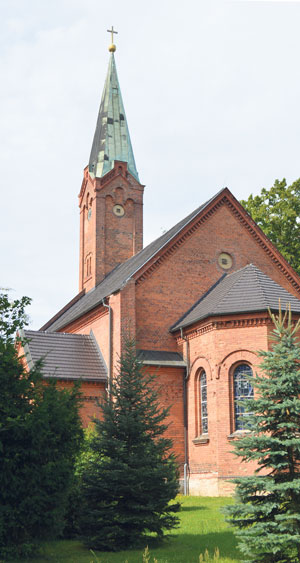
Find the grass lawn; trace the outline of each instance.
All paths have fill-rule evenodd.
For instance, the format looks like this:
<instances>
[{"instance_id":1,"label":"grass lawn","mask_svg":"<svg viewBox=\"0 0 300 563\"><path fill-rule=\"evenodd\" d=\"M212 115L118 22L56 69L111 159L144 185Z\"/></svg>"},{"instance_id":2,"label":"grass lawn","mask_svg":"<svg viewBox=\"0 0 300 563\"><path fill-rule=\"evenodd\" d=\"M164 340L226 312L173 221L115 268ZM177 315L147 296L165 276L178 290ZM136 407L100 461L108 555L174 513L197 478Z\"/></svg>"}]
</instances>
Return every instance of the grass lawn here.
<instances>
[{"instance_id":1,"label":"grass lawn","mask_svg":"<svg viewBox=\"0 0 300 563\"><path fill-rule=\"evenodd\" d=\"M181 526L170 534L170 538L158 546L152 539L148 542L150 553L149 563L153 563L155 557L159 563L199 563L199 555L207 549L211 557L210 561L213 561L213 556L216 546L220 552L219 563L236 563L240 561L233 532L228 528L220 511L221 507L232 502L230 498L179 497L182 507L180 514ZM129 550L116 553L96 552L97 559L77 541L69 540L67 541L58 541L45 543L43 547L43 557L34 559L34 563L50 562L55 563L143 563L143 550Z\"/></svg>"}]
</instances>

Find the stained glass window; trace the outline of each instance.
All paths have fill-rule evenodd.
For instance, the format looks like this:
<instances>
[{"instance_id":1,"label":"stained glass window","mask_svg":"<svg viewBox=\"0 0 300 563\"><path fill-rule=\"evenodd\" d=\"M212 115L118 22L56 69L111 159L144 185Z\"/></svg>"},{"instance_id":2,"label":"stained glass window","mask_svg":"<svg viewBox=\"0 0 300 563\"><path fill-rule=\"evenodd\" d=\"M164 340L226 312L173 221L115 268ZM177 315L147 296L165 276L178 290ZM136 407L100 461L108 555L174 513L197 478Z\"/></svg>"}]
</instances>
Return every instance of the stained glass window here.
<instances>
[{"instance_id":1,"label":"stained glass window","mask_svg":"<svg viewBox=\"0 0 300 563\"><path fill-rule=\"evenodd\" d=\"M249 429L249 423L248 421L249 417L252 413L248 411L247 405L247 401L253 398L254 394L253 387L251 381L248 380L249 376L253 376L253 372L250 366L246 364L240 364L235 368L233 377L234 381L234 406L235 426L235 430L242 430Z\"/></svg>"},{"instance_id":2,"label":"stained glass window","mask_svg":"<svg viewBox=\"0 0 300 563\"><path fill-rule=\"evenodd\" d=\"M201 434L207 434L208 432L208 422L207 399L207 380L205 371L204 370L201 374L200 379L200 404L201 426Z\"/></svg>"}]
</instances>

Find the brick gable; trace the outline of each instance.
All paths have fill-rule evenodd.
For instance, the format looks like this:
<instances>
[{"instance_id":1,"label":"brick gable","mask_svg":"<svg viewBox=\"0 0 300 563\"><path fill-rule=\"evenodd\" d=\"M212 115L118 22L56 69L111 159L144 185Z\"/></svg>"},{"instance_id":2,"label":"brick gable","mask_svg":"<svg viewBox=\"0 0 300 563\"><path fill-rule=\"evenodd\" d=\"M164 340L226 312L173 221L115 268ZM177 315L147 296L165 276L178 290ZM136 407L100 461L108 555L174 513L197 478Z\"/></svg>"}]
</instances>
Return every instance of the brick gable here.
<instances>
[{"instance_id":1,"label":"brick gable","mask_svg":"<svg viewBox=\"0 0 300 563\"><path fill-rule=\"evenodd\" d=\"M177 320L184 313L218 280L224 272L218 263L219 253L226 252L232 256L233 262L230 272L238 270L251 263L255 264L259 269L292 294L299 297L298 277L273 246L268 247L263 237L258 238L261 233L255 231L249 217L245 212L246 227L237 211L228 200L228 189L225 193L221 194L211 209L206 210L178 235L159 257L142 272L137 280L136 295L136 331L139 348L171 349L175 351L176 347L169 329Z\"/></svg>"}]
</instances>

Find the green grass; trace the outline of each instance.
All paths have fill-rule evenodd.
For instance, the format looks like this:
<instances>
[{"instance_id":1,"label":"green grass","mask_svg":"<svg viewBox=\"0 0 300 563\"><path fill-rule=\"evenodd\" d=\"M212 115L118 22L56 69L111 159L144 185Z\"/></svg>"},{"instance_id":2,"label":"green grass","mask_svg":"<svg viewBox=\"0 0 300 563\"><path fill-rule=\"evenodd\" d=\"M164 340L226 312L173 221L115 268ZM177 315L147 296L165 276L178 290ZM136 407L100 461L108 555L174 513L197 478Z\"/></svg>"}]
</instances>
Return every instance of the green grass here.
<instances>
[{"instance_id":1,"label":"green grass","mask_svg":"<svg viewBox=\"0 0 300 563\"><path fill-rule=\"evenodd\" d=\"M149 544L150 558L149 563L153 563L155 557L158 563L199 563L199 557L200 553L204 554L207 548L212 562L215 548L219 547L220 555L218 562L223 563L236 563L240 561L233 532L228 527L220 510L225 505L234 502L229 498L179 497L182 507L180 514L181 527L171 532L168 540L159 545L151 538L144 545ZM123 551L118 553L96 552L96 557L88 550L84 548L79 541L62 541L48 542L43 545L43 556L35 559L34 563L44 563L48 561L54 563L118 563L143 563L143 549Z\"/></svg>"}]
</instances>

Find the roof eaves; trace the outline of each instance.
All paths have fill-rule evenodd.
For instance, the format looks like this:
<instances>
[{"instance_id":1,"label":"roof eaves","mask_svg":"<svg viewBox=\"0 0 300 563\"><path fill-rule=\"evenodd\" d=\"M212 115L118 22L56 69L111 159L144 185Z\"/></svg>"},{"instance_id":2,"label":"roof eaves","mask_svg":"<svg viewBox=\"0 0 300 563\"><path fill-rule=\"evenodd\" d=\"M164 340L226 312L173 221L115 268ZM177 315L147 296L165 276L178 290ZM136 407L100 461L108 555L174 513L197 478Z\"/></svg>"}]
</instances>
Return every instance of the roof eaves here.
<instances>
[{"instance_id":1,"label":"roof eaves","mask_svg":"<svg viewBox=\"0 0 300 563\"><path fill-rule=\"evenodd\" d=\"M86 382L84 381L101 382L107 382L107 378L106 377L98 376L66 376L50 374L43 374L43 379L48 379L66 381L81 381Z\"/></svg>"},{"instance_id":2,"label":"roof eaves","mask_svg":"<svg viewBox=\"0 0 300 563\"><path fill-rule=\"evenodd\" d=\"M149 365L167 367L185 367L188 365L187 364L184 360L180 361L181 360L175 361L167 360L163 361L157 360L143 360L142 358L141 362L145 365Z\"/></svg>"},{"instance_id":3,"label":"roof eaves","mask_svg":"<svg viewBox=\"0 0 300 563\"><path fill-rule=\"evenodd\" d=\"M278 313L279 308L273 307L269 307L266 303L266 305L261 307L254 310L253 309L245 310L230 311L230 313L208 313L202 316L187 323L182 325L174 330L172 331L174 332L179 329L188 327L210 318L223 317L232 317L238 315L254 314L261 313L266 313L266 316L269 316L269 311L273 313ZM300 313L294 312L292 310L292 314L296 315L300 315Z\"/></svg>"}]
</instances>

